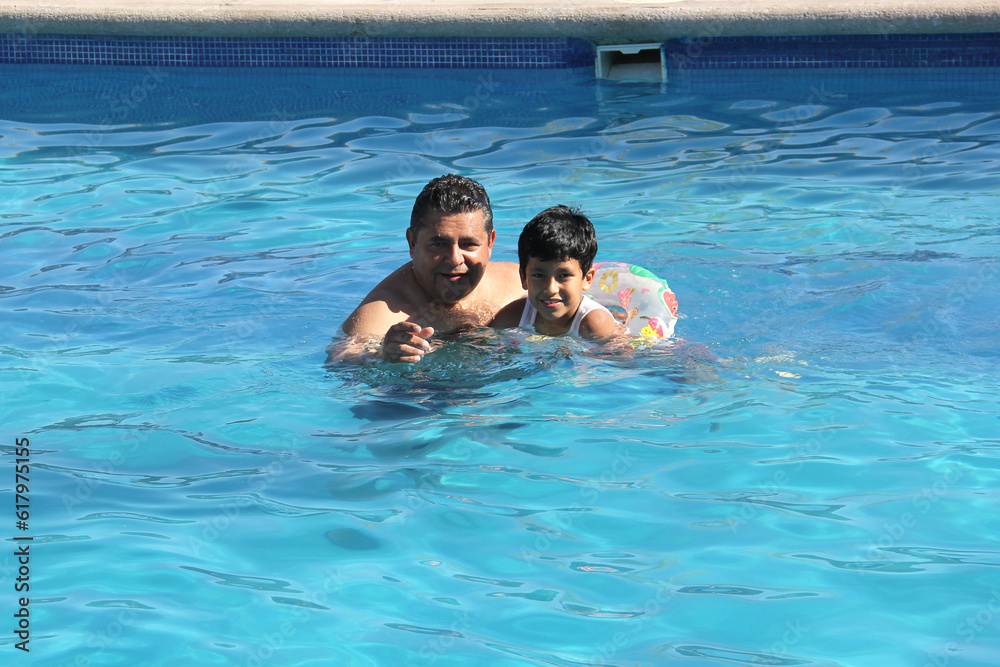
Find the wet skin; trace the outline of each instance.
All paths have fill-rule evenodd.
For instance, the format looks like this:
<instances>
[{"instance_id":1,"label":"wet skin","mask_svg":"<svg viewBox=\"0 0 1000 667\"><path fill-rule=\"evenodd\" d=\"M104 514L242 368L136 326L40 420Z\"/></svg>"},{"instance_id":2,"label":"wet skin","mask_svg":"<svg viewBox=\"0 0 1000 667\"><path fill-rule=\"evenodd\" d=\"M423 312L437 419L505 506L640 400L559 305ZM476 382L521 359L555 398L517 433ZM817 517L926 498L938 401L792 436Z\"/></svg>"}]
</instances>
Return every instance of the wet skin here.
<instances>
[{"instance_id":1,"label":"wet skin","mask_svg":"<svg viewBox=\"0 0 1000 667\"><path fill-rule=\"evenodd\" d=\"M516 263L490 261L496 234L485 230L485 217L482 211L450 214L433 211L425 214L423 226L406 232L410 260L382 280L347 318L341 328L349 338L330 345L327 363L342 361L362 362L374 352L376 357L391 362L417 362L432 348L427 338L468 328L485 326L502 307L524 296ZM377 336L377 348L370 347Z\"/></svg>"},{"instance_id":2,"label":"wet skin","mask_svg":"<svg viewBox=\"0 0 1000 667\"><path fill-rule=\"evenodd\" d=\"M428 310L446 310L461 309L463 300L470 296L482 280L491 256L496 233L486 233L483 211L448 213L433 211L426 216L425 225L415 231L408 228L406 234L411 260L410 268L416 285L423 293ZM391 326L384 339L380 355L388 361L416 362L432 349L427 339L434 334L434 329L411 322L402 322ZM448 314L437 312L438 317Z\"/></svg>"}]
</instances>

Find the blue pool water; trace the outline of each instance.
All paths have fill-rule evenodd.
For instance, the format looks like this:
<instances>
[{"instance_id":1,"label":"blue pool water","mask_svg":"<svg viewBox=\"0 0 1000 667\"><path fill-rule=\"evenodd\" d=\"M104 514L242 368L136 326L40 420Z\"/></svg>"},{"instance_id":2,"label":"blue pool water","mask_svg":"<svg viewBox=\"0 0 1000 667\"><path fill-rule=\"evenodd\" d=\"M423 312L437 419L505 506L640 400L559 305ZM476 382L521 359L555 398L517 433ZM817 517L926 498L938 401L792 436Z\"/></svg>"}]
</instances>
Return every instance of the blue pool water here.
<instances>
[{"instance_id":1,"label":"blue pool water","mask_svg":"<svg viewBox=\"0 0 1000 667\"><path fill-rule=\"evenodd\" d=\"M706 77L680 85L591 82L589 73L449 72L382 72L379 97L364 73L278 71L152 70L5 68L0 127L0 319L6 549L0 560L3 662L44 665L651 665L996 665L1000 659L1000 448L997 278L1000 273L1000 118L996 72L749 74L722 87ZM493 197L499 238L495 258L512 260L519 227L538 210L558 202L583 206L598 227L601 259L634 262L667 279L681 302L676 342L610 359L577 342L482 334L449 344L415 368L323 369L324 351L345 317L380 277L407 259L403 233L413 198L428 179L452 170L480 179ZM31 659L14 648L15 534L31 536ZM13 508L15 437L31 439L30 528L18 533Z\"/></svg>"}]
</instances>

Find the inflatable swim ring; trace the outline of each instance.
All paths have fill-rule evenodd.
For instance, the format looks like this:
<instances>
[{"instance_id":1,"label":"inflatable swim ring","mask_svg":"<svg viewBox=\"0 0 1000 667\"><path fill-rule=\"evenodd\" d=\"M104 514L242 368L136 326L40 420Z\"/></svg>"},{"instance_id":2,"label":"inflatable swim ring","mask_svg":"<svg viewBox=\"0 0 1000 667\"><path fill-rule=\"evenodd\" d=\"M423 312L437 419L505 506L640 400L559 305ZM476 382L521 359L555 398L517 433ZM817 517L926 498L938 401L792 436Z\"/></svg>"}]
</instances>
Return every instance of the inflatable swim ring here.
<instances>
[{"instance_id":1,"label":"inflatable swim ring","mask_svg":"<svg viewBox=\"0 0 1000 667\"><path fill-rule=\"evenodd\" d=\"M590 287L584 294L596 300L610 310L626 327L630 333L647 339L666 338L672 336L677 318L678 303L675 296L666 282L644 268L626 263L610 262L598 262L593 265L595 272L594 279Z\"/></svg>"}]
</instances>

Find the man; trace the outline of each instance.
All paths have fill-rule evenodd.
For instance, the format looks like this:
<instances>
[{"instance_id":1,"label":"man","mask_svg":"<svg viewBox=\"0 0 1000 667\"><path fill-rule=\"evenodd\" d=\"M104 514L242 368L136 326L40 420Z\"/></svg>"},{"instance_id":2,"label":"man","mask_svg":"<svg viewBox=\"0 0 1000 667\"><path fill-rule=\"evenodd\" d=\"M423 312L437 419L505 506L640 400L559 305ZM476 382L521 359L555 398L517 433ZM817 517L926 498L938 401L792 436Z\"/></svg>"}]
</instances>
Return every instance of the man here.
<instances>
[{"instance_id":1,"label":"man","mask_svg":"<svg viewBox=\"0 0 1000 667\"><path fill-rule=\"evenodd\" d=\"M330 350L328 361L357 356L367 339L382 337L377 356L391 362L418 362L431 348L428 340L434 333L447 334L469 326L485 326L502 307L524 295L516 262L490 262L495 236L490 201L483 187L474 180L452 174L433 179L416 198L406 236L411 260L380 282L345 321L342 327L351 340Z\"/></svg>"}]
</instances>

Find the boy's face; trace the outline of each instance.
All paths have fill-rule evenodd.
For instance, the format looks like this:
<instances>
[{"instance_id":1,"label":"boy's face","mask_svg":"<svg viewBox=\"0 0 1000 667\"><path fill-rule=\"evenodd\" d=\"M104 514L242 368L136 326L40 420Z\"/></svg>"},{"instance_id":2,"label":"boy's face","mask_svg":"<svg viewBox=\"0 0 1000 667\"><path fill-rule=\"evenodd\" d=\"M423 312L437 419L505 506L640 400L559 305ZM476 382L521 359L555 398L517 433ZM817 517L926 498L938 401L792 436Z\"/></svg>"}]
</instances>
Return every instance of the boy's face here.
<instances>
[{"instance_id":1,"label":"boy's face","mask_svg":"<svg viewBox=\"0 0 1000 667\"><path fill-rule=\"evenodd\" d=\"M485 230L485 217L483 211L474 211L470 213L443 213L433 210L426 217L424 226L415 233L409 228L406 233L414 276L419 285L432 297L447 305L455 304L473 292L482 279L491 256L496 230L488 234Z\"/></svg>"},{"instance_id":2,"label":"boy's face","mask_svg":"<svg viewBox=\"0 0 1000 667\"><path fill-rule=\"evenodd\" d=\"M582 293L591 286L595 272L592 267L585 275L581 269L579 261L575 259L568 259L544 261L529 256L525 269L521 276L523 286L527 291L528 297L535 309L545 321L546 327L554 334L568 331L583 299Z\"/></svg>"}]
</instances>

